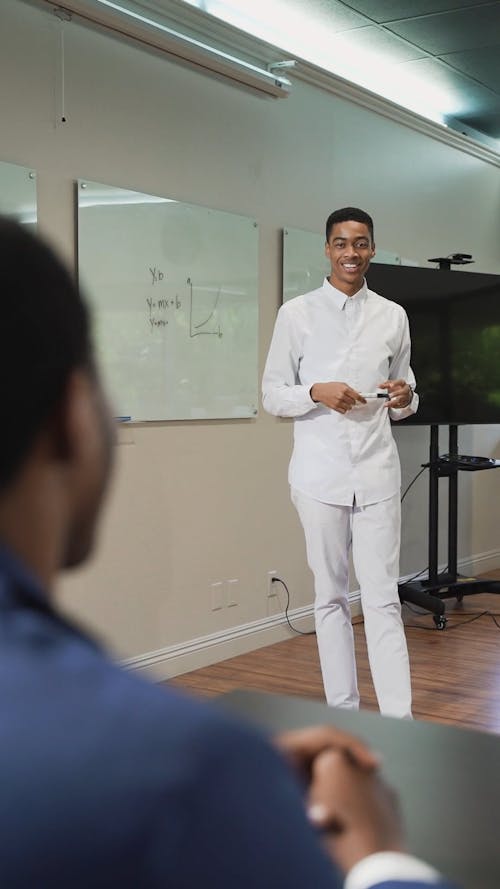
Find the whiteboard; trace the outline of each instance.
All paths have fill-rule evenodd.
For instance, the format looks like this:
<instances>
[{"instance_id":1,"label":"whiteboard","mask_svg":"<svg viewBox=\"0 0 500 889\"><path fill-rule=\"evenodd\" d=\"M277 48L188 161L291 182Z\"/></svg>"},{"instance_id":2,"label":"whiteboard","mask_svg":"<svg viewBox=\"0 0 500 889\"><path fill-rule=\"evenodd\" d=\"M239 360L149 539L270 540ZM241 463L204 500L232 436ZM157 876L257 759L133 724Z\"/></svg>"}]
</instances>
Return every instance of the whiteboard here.
<instances>
[{"instance_id":1,"label":"whiteboard","mask_svg":"<svg viewBox=\"0 0 500 889\"><path fill-rule=\"evenodd\" d=\"M305 231L286 227L283 231L283 302L321 286L326 275L330 274L330 265L324 251L325 243L325 236ZM375 262L387 264L402 264L401 257L396 253L376 248ZM405 264L418 264L409 262L405 260Z\"/></svg>"},{"instance_id":2,"label":"whiteboard","mask_svg":"<svg viewBox=\"0 0 500 889\"><path fill-rule=\"evenodd\" d=\"M36 198L36 177L34 171L24 167L0 161L0 214L10 217L21 223L34 227L37 221Z\"/></svg>"},{"instance_id":3,"label":"whiteboard","mask_svg":"<svg viewBox=\"0 0 500 889\"><path fill-rule=\"evenodd\" d=\"M257 415L258 393L258 224L246 217L81 180L78 184L78 260L80 281L93 309L97 360L116 416L134 421L250 417Z\"/></svg>"}]
</instances>

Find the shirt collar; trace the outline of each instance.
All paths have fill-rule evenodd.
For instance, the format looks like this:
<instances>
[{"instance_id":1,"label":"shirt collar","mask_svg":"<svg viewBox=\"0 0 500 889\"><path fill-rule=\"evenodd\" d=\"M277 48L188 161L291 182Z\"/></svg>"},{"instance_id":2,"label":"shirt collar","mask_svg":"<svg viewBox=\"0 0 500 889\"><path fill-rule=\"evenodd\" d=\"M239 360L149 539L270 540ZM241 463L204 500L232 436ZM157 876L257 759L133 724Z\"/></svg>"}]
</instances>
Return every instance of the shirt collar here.
<instances>
[{"instance_id":1,"label":"shirt collar","mask_svg":"<svg viewBox=\"0 0 500 889\"><path fill-rule=\"evenodd\" d=\"M330 284L327 277L325 277L323 285L323 290L331 302L332 300L339 310L343 310L348 300L354 300L357 302L361 303L365 301L368 294L368 289L366 279L364 279L363 284L359 291L354 296L350 297Z\"/></svg>"},{"instance_id":2,"label":"shirt collar","mask_svg":"<svg viewBox=\"0 0 500 889\"><path fill-rule=\"evenodd\" d=\"M42 585L28 567L24 565L18 557L0 541L0 598L8 599L21 597L35 600L38 605L45 605L50 611L50 606L47 594Z\"/></svg>"},{"instance_id":3,"label":"shirt collar","mask_svg":"<svg viewBox=\"0 0 500 889\"><path fill-rule=\"evenodd\" d=\"M50 617L52 621L57 623L68 633L90 645L97 651L101 650L100 645L85 632L81 631L77 626L68 621L53 608L47 592L39 581L26 565L10 550L0 542L0 606L11 608L25 607Z\"/></svg>"}]
</instances>

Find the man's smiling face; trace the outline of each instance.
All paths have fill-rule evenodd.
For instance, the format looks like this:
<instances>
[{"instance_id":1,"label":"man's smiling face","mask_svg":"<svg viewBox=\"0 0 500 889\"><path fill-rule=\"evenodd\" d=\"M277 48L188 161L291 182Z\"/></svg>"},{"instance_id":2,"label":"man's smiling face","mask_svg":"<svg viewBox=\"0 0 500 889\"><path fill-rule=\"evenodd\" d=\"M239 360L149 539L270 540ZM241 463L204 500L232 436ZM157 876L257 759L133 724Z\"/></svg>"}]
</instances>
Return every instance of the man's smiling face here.
<instances>
[{"instance_id":1,"label":"man's smiling face","mask_svg":"<svg viewBox=\"0 0 500 889\"><path fill-rule=\"evenodd\" d=\"M364 278L372 258L375 254L375 246L372 241L369 229L366 224L351 220L333 225L328 241L325 246L325 252L330 261L331 267L330 284L351 297L362 288Z\"/></svg>"}]
</instances>

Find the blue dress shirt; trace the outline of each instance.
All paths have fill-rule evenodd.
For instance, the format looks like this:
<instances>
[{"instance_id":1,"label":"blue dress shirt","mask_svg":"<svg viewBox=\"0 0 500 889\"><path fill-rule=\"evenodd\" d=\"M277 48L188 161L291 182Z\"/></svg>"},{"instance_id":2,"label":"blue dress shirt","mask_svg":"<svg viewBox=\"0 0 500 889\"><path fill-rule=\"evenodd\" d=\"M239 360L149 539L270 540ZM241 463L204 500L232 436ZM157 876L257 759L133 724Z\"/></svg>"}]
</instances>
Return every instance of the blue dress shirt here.
<instances>
[{"instance_id":1,"label":"blue dress shirt","mask_svg":"<svg viewBox=\"0 0 500 889\"><path fill-rule=\"evenodd\" d=\"M57 613L34 578L9 552L0 548L0 884L3 889L197 889L340 889L342 880L323 851L304 814L300 789L284 764L265 739L217 710L164 687L154 686L115 666L94 643ZM380 883L386 889L417 889L429 883Z\"/></svg>"}]
</instances>

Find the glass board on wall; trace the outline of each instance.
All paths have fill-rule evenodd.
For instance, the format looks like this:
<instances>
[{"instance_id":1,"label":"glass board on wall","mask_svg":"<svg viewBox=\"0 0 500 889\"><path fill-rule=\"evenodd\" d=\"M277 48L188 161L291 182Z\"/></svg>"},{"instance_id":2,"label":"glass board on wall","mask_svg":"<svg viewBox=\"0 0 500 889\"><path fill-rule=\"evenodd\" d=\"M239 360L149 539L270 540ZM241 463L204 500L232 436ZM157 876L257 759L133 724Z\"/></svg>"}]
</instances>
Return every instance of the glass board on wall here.
<instances>
[{"instance_id":1,"label":"glass board on wall","mask_svg":"<svg viewBox=\"0 0 500 889\"><path fill-rule=\"evenodd\" d=\"M0 161L0 214L14 219L21 223L34 227L37 221L36 198L36 179L34 171L24 167Z\"/></svg>"},{"instance_id":2,"label":"glass board on wall","mask_svg":"<svg viewBox=\"0 0 500 889\"><path fill-rule=\"evenodd\" d=\"M330 274L330 265L324 251L325 243L325 236L293 228L284 228L283 233L283 302L321 286L326 275ZM377 248L374 260L378 263L391 264L401 264L401 257L394 253Z\"/></svg>"},{"instance_id":3,"label":"glass board on wall","mask_svg":"<svg viewBox=\"0 0 500 889\"><path fill-rule=\"evenodd\" d=\"M133 421L252 417L257 414L258 336L258 231L256 221L237 215L90 182L78 182L78 250L80 282L93 308L95 337L98 360L115 414Z\"/></svg>"}]
</instances>

